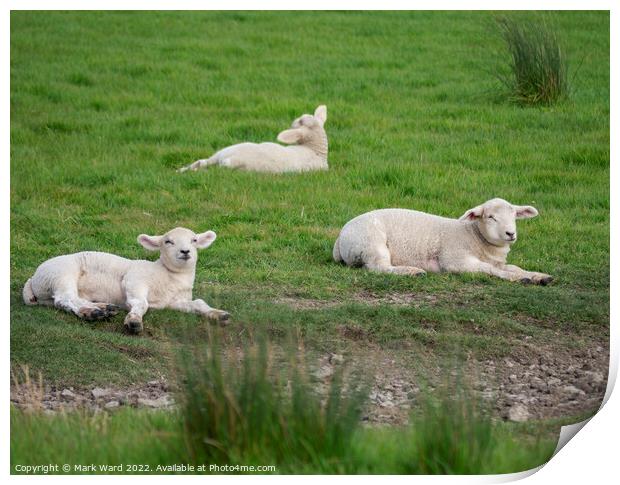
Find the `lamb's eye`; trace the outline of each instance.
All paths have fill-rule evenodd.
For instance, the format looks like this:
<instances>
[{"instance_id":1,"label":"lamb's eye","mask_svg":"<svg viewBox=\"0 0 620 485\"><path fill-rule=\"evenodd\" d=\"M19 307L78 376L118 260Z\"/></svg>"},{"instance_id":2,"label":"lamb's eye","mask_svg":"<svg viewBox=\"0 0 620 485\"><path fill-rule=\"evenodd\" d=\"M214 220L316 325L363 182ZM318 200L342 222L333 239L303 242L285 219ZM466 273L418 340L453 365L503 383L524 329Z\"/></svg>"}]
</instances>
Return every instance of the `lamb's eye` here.
<instances>
[{"instance_id":1,"label":"lamb's eye","mask_svg":"<svg viewBox=\"0 0 620 485\"><path fill-rule=\"evenodd\" d=\"M493 215L489 215L488 218L492 220L496 221L495 217Z\"/></svg>"},{"instance_id":2,"label":"lamb's eye","mask_svg":"<svg viewBox=\"0 0 620 485\"><path fill-rule=\"evenodd\" d=\"M193 238L192 241L192 243L196 243L197 242L197 238Z\"/></svg>"},{"instance_id":3,"label":"lamb's eye","mask_svg":"<svg viewBox=\"0 0 620 485\"><path fill-rule=\"evenodd\" d=\"M174 245L173 241L169 240L167 240L166 239L165 244L170 245Z\"/></svg>"}]
</instances>

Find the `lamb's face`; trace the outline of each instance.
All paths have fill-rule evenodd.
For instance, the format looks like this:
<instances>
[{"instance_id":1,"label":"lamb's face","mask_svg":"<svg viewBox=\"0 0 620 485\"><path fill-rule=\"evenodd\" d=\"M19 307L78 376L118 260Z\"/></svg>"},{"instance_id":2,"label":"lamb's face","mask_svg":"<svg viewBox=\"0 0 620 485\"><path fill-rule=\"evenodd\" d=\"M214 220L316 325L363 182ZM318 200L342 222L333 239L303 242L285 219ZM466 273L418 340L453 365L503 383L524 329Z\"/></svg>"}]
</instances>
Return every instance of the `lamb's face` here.
<instances>
[{"instance_id":1,"label":"lamb's face","mask_svg":"<svg viewBox=\"0 0 620 485\"><path fill-rule=\"evenodd\" d=\"M305 114L300 117L294 120L291 126L291 128L295 129L304 127L310 129L315 129L322 126L317 118L316 119L313 115Z\"/></svg>"},{"instance_id":2,"label":"lamb's face","mask_svg":"<svg viewBox=\"0 0 620 485\"><path fill-rule=\"evenodd\" d=\"M322 131L327 115L326 106L321 104L315 111L314 115L305 114L294 120L291 126L291 128L280 133L277 138L280 142L290 144L302 144L306 141L315 137L317 132Z\"/></svg>"},{"instance_id":3,"label":"lamb's face","mask_svg":"<svg viewBox=\"0 0 620 485\"><path fill-rule=\"evenodd\" d=\"M536 216L538 212L534 207L528 206L515 206L502 199L497 198L488 201L481 205L466 212L461 218L461 220L470 220L475 221L483 237L490 243L497 246L501 246L513 244L517 239L516 219L531 218Z\"/></svg>"},{"instance_id":4,"label":"lamb's face","mask_svg":"<svg viewBox=\"0 0 620 485\"><path fill-rule=\"evenodd\" d=\"M168 269L180 271L194 267L197 260L197 250L205 248L212 244L217 235L212 231L208 231L200 234L196 234L191 230L183 228L176 228L161 236L155 236L139 235L138 240L143 247L150 250L159 250L161 254L160 258L164 264Z\"/></svg>"},{"instance_id":5,"label":"lamb's face","mask_svg":"<svg viewBox=\"0 0 620 485\"><path fill-rule=\"evenodd\" d=\"M484 204L481 216L478 220L478 227L485 238L492 244L497 245L511 244L515 242L517 238L516 219L516 211L510 204L504 201L491 201Z\"/></svg>"}]
</instances>

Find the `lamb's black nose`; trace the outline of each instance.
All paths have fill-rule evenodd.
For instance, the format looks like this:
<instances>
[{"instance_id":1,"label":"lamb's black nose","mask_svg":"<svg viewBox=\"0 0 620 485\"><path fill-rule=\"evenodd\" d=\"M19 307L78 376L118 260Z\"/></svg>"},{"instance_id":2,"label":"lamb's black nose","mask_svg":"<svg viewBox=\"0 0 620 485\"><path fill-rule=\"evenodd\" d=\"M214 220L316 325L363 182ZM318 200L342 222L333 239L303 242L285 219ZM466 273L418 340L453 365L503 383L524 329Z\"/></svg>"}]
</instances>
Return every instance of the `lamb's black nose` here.
<instances>
[{"instance_id":1,"label":"lamb's black nose","mask_svg":"<svg viewBox=\"0 0 620 485\"><path fill-rule=\"evenodd\" d=\"M181 253L185 255L188 255L190 252L190 250L180 250Z\"/></svg>"},{"instance_id":2,"label":"lamb's black nose","mask_svg":"<svg viewBox=\"0 0 620 485\"><path fill-rule=\"evenodd\" d=\"M506 231L506 235L510 237L511 238L513 238L515 234L515 232Z\"/></svg>"}]
</instances>

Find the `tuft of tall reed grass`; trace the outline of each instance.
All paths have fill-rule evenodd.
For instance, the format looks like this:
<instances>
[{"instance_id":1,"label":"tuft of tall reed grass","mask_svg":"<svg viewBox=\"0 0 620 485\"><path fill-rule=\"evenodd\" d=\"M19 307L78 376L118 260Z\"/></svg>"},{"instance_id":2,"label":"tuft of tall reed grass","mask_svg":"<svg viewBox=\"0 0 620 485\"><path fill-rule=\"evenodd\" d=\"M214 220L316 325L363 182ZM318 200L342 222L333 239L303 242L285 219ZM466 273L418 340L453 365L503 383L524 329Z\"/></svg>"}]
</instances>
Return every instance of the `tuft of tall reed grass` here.
<instances>
[{"instance_id":1,"label":"tuft of tall reed grass","mask_svg":"<svg viewBox=\"0 0 620 485\"><path fill-rule=\"evenodd\" d=\"M498 71L497 76L510 92L510 96L519 103L530 105L549 105L569 96L569 84L567 74L567 60L556 33L551 26L542 21L515 18L506 16L501 16L496 19L500 34L504 41L510 56L508 71Z\"/></svg>"},{"instance_id":2,"label":"tuft of tall reed grass","mask_svg":"<svg viewBox=\"0 0 620 485\"><path fill-rule=\"evenodd\" d=\"M326 395L322 396L313 389L309 370L304 361L303 351L296 356L290 354L288 363L280 362L265 338L245 344L237 355L225 355L215 331L205 345L197 346L185 356L183 387L183 417L186 440L191 460L198 463L239 464L277 464L290 472L319 471L326 473L341 473L346 471L354 435L360 426L362 409L368 393L363 386L345 386L341 370L333 374Z\"/></svg>"},{"instance_id":3,"label":"tuft of tall reed grass","mask_svg":"<svg viewBox=\"0 0 620 485\"><path fill-rule=\"evenodd\" d=\"M427 474L473 474L480 473L488 462L494 449L498 444L498 435L489 414L485 412L482 401L469 392L467 387L458 386L441 390L439 397L428 394L422 396L418 411L413 415L408 437L412 445L411 460L402 464L406 473Z\"/></svg>"}]
</instances>

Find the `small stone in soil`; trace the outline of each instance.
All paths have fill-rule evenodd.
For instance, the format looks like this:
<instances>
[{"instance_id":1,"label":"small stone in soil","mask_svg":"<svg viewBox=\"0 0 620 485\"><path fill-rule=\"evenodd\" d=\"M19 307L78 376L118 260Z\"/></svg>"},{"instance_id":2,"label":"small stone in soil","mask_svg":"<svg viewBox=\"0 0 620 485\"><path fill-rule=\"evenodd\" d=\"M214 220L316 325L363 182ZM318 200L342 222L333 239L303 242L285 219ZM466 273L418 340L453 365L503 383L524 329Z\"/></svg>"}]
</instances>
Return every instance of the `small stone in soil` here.
<instances>
[{"instance_id":1,"label":"small stone in soil","mask_svg":"<svg viewBox=\"0 0 620 485\"><path fill-rule=\"evenodd\" d=\"M508 411L508 419L515 422L526 422L529 416L529 413L526 406L522 404L517 403L510 407Z\"/></svg>"},{"instance_id":2,"label":"small stone in soil","mask_svg":"<svg viewBox=\"0 0 620 485\"><path fill-rule=\"evenodd\" d=\"M156 399L138 398L137 403L141 405L154 408L159 408L166 407L172 404L171 400L165 395Z\"/></svg>"},{"instance_id":3,"label":"small stone in soil","mask_svg":"<svg viewBox=\"0 0 620 485\"><path fill-rule=\"evenodd\" d=\"M111 391L109 389L95 388L91 391L91 393L95 399L103 398L104 397L110 394Z\"/></svg>"}]
</instances>

